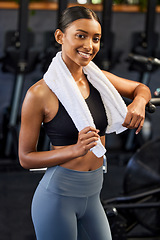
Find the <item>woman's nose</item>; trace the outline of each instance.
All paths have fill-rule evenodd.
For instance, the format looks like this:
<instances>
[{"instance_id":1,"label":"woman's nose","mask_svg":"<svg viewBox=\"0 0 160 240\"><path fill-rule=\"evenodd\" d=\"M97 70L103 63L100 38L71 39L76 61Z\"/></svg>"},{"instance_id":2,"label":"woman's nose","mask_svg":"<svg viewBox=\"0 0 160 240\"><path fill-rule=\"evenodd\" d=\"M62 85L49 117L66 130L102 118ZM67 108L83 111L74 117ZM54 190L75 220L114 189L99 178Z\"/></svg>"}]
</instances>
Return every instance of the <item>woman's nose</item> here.
<instances>
[{"instance_id":1,"label":"woman's nose","mask_svg":"<svg viewBox=\"0 0 160 240\"><path fill-rule=\"evenodd\" d=\"M87 38L84 43L84 46L83 47L88 50L92 50L93 48L93 44L92 39L88 38Z\"/></svg>"}]
</instances>

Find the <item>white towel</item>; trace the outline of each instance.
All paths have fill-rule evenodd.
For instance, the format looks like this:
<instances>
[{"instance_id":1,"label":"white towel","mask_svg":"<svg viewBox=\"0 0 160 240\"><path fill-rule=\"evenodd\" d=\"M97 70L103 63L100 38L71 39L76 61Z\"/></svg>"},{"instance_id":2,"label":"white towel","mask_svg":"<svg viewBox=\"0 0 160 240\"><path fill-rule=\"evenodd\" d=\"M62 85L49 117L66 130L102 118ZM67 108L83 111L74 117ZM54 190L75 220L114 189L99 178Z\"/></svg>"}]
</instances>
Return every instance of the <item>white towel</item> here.
<instances>
[{"instance_id":1,"label":"white towel","mask_svg":"<svg viewBox=\"0 0 160 240\"><path fill-rule=\"evenodd\" d=\"M62 58L62 53L58 52L52 61L48 69L44 75L43 78L50 89L53 91L68 113L73 121L79 132L86 127L91 126L95 127L94 122L88 107L71 73L64 62ZM119 133L127 129L122 126L127 112L127 108L123 100L116 89L114 87L100 69L91 61L87 66L83 67L83 71L87 76L87 78L91 83L100 93L103 103L105 107L106 113L108 120L108 124L107 128L106 133L114 132ZM97 157L101 157L105 154L106 150L99 139L96 146L91 149L91 150Z\"/></svg>"}]
</instances>

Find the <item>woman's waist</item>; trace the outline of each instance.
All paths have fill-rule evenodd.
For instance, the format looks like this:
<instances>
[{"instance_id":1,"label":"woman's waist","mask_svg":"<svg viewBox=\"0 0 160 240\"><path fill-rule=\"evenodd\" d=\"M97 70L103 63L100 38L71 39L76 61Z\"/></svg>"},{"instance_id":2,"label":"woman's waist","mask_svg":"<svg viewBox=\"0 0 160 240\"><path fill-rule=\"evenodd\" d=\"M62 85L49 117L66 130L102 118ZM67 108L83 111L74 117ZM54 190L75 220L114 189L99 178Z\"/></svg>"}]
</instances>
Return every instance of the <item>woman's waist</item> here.
<instances>
[{"instance_id":1,"label":"woman's waist","mask_svg":"<svg viewBox=\"0 0 160 240\"><path fill-rule=\"evenodd\" d=\"M65 168L61 166L57 166L49 168L48 168L40 183L40 184L44 186L48 191L56 193L60 195L71 196L79 197L86 196L90 196L95 194L96 193L101 191L103 180L103 168L101 167L95 170L89 171L79 171L66 168Z\"/></svg>"},{"instance_id":2,"label":"woman's waist","mask_svg":"<svg viewBox=\"0 0 160 240\"><path fill-rule=\"evenodd\" d=\"M90 155L93 156L88 158L85 154L85 158L83 157L75 159L70 160L70 161L60 165L58 166L64 167L64 168L76 171L88 172L97 170L97 169L102 167L103 168L103 172L106 173L107 171L107 159L105 155L103 157L99 158L95 157L95 155L91 152L86 155Z\"/></svg>"},{"instance_id":3,"label":"woman's waist","mask_svg":"<svg viewBox=\"0 0 160 240\"><path fill-rule=\"evenodd\" d=\"M66 168L77 171L93 171L99 168L103 165L103 157L101 158L97 158L92 152L88 152L85 156L76 158L69 161L60 165L61 166L65 168Z\"/></svg>"},{"instance_id":4,"label":"woman's waist","mask_svg":"<svg viewBox=\"0 0 160 240\"><path fill-rule=\"evenodd\" d=\"M103 165L103 157L99 158L97 158L91 151L87 151L89 152L83 156L82 156L69 160L66 162L62 164L59 165L61 166L72 170L81 171L91 171L95 170L99 168ZM57 149L64 148L67 146L51 146L52 150ZM105 137L101 137L101 140L104 145L105 145Z\"/></svg>"}]
</instances>

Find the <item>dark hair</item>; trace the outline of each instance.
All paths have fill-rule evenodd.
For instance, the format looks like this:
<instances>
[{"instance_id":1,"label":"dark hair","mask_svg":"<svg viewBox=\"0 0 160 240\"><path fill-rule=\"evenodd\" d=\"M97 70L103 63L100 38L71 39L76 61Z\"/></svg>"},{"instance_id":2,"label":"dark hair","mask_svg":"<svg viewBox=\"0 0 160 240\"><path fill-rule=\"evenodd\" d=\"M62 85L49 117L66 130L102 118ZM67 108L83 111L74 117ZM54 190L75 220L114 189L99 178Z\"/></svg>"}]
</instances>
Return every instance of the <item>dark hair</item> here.
<instances>
[{"instance_id":1,"label":"dark hair","mask_svg":"<svg viewBox=\"0 0 160 240\"><path fill-rule=\"evenodd\" d=\"M98 17L94 11L88 8L81 6L73 6L75 7L71 7L64 10L61 16L58 27L63 33L67 27L73 22L79 19L94 19L100 23L100 21Z\"/></svg>"}]
</instances>

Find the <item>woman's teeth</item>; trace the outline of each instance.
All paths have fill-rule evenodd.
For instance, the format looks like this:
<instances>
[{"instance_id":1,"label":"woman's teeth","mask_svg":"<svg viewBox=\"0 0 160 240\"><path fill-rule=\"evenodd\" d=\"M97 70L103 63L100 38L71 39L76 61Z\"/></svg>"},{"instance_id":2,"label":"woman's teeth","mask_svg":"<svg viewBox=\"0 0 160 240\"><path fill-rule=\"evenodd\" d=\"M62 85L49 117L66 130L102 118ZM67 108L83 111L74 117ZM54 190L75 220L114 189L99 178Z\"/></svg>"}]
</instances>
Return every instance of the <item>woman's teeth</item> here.
<instances>
[{"instance_id":1,"label":"woman's teeth","mask_svg":"<svg viewBox=\"0 0 160 240\"><path fill-rule=\"evenodd\" d=\"M90 54L88 53L78 52L80 55L88 59L90 56Z\"/></svg>"}]
</instances>

